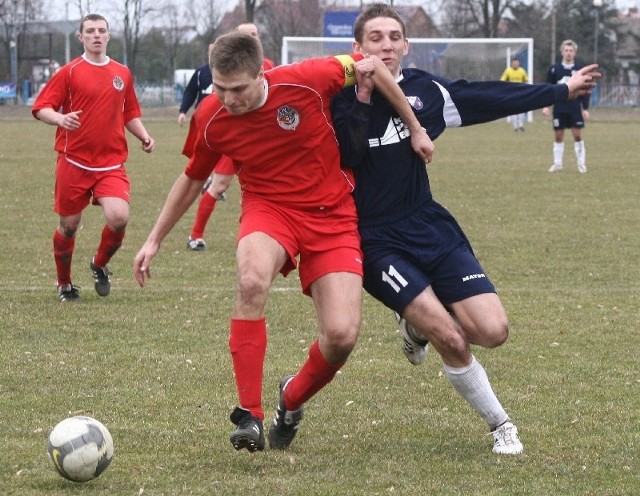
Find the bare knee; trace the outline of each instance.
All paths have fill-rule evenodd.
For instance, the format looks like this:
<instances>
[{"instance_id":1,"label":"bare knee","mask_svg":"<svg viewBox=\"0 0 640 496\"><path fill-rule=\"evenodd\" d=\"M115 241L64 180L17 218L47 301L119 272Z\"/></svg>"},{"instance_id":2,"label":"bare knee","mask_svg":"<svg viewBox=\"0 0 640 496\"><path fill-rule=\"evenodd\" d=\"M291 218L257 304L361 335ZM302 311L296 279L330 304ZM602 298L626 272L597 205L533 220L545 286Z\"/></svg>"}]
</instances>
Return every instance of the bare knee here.
<instances>
[{"instance_id":1,"label":"bare knee","mask_svg":"<svg viewBox=\"0 0 640 496\"><path fill-rule=\"evenodd\" d=\"M111 230L117 233L125 230L128 222L128 215L118 214L110 216L107 220L107 224Z\"/></svg>"},{"instance_id":2,"label":"bare knee","mask_svg":"<svg viewBox=\"0 0 640 496\"><path fill-rule=\"evenodd\" d=\"M58 231L66 238L73 238L77 232L79 221L67 220L61 218L59 224Z\"/></svg>"},{"instance_id":3,"label":"bare knee","mask_svg":"<svg viewBox=\"0 0 640 496\"><path fill-rule=\"evenodd\" d=\"M464 366L469 362L471 354L469 343L462 331L453 324L449 324L439 329L432 330L430 338L430 342L442 357L447 364L454 364L458 366Z\"/></svg>"},{"instance_id":4,"label":"bare knee","mask_svg":"<svg viewBox=\"0 0 640 496\"><path fill-rule=\"evenodd\" d=\"M482 342L476 343L487 348L495 348L500 346L507 341L509 334L509 329L508 322L500 320L501 321L496 321L486 326L486 328L482 330L481 334L482 338Z\"/></svg>"},{"instance_id":5,"label":"bare knee","mask_svg":"<svg viewBox=\"0 0 640 496\"><path fill-rule=\"evenodd\" d=\"M237 305L250 311L255 311L262 312L266 301L270 285L269 280L261 276L254 271L244 271L238 274L237 289Z\"/></svg>"},{"instance_id":6,"label":"bare knee","mask_svg":"<svg viewBox=\"0 0 640 496\"><path fill-rule=\"evenodd\" d=\"M357 341L359 328L358 324L350 324L344 323L343 325L337 324L322 330L320 339L326 360L333 363L341 363L347 360L347 359L354 348Z\"/></svg>"}]
</instances>

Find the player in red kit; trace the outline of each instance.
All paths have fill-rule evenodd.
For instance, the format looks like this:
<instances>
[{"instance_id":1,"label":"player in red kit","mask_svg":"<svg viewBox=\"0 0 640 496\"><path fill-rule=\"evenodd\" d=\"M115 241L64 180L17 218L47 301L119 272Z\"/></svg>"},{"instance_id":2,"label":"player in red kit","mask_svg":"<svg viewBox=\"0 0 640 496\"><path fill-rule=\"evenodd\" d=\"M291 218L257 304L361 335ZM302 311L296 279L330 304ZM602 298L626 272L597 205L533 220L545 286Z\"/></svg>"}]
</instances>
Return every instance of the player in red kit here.
<instances>
[{"instance_id":1,"label":"player in red kit","mask_svg":"<svg viewBox=\"0 0 640 496\"><path fill-rule=\"evenodd\" d=\"M210 50L215 93L203 101L194 116L185 148L190 159L185 171L177 178L155 225L134 261L134 274L141 287L150 275L149 264L159 251L160 243L198 195L203 183L222 154L234 160L242 193L242 208L237 248L237 291L230 327L229 343L240 405L231 413L231 420L237 427L229 438L236 449L264 450L262 391L263 370L267 339L264 311L270 286L278 273L286 275L298 265L303 292L313 298L319 323L319 338L311 345L308 357L298 373L282 379L276 414L269 431L270 448L288 448L298 429L305 402L332 380L347 359L357 339L361 316L362 280L362 260L351 176L340 168L340 157L329 108L331 98L343 88L355 84L356 74L367 74L394 106L408 126L413 149L426 161L431 159L433 145L417 121L403 94L380 59L359 54L313 59L264 71L262 67L262 49L257 40L249 35L235 32L219 37Z\"/></svg>"},{"instance_id":2,"label":"player in red kit","mask_svg":"<svg viewBox=\"0 0 640 496\"><path fill-rule=\"evenodd\" d=\"M125 128L141 141L143 152L152 152L155 145L141 121L141 111L135 92L132 76L128 68L105 55L110 37L108 23L103 16L92 14L84 17L80 25L79 41L84 45L84 54L62 67L50 80L35 100L32 110L34 116L45 123L57 126L54 148L57 152L54 210L59 216L59 226L53 236L54 257L56 266L58 293L61 301L75 301L79 299L79 293L71 278L71 266L76 234L84 208L91 202L102 207L106 222L97 251L90 264L95 283L96 292L101 296L107 296L110 291L108 262L122 244L129 215L130 184L125 168L128 152Z\"/></svg>"}]
</instances>

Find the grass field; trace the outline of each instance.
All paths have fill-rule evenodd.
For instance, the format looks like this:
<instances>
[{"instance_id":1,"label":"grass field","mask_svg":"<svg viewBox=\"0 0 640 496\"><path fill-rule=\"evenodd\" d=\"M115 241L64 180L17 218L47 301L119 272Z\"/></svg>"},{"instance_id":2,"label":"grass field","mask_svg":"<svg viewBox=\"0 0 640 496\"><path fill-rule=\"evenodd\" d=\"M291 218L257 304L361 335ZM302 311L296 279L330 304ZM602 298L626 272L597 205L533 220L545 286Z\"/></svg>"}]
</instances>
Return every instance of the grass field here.
<instances>
[{"instance_id":1,"label":"grass field","mask_svg":"<svg viewBox=\"0 0 640 496\"><path fill-rule=\"evenodd\" d=\"M108 299L96 296L88 266L103 225L99 208L86 209L74 259L74 282L82 287L82 304L64 305L57 301L51 238L58 219L51 210L54 166L53 129L30 118L29 109L0 106L0 251L0 495L383 495L387 494L498 495L640 495L640 288L639 113L595 109L584 133L589 173L577 174L571 141L567 141L564 172L550 175L552 129L539 113L524 133L514 133L505 121L447 132L438 141L430 176L435 197L453 212L467 232L484 267L497 286L511 320L511 338L498 350L473 349L487 370L498 395L520 429L526 453L516 457L493 456L486 427L443 377L441 360L432 349L424 366L412 367L400 352L398 331L391 312L365 295L361 336L355 351L337 379L307 405L307 415L289 452L235 453L227 439L233 427L227 418L237 400L227 342L235 275L234 250L239 204L237 183L218 206L207 232L208 251L194 254L184 248L193 216L193 208L168 237L153 267L153 278L145 289L138 288L131 271L132 260L155 220L169 188L185 163L179 154L186 130L176 125L177 109L151 109L145 123L159 144L154 155L145 155L134 142L128 168L133 183L131 220L123 249L111 261L113 288ZM282 376L297 370L317 332L312 302L300 294L297 275L276 280L268 305L269 343L265 371L265 404L269 420L277 401L277 384ZM85 484L73 484L56 475L46 460L45 443L51 428L73 411L97 417L111 430L116 448L113 464L100 478Z\"/></svg>"}]
</instances>

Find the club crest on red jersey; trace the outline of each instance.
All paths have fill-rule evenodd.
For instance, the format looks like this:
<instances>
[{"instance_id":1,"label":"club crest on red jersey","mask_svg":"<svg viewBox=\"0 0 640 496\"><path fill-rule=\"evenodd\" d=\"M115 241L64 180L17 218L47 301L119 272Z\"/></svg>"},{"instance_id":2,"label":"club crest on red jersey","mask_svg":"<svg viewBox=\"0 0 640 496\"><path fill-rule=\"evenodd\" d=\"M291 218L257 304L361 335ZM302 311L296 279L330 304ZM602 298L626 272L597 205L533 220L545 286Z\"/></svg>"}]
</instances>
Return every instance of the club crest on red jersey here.
<instances>
[{"instance_id":1,"label":"club crest on red jersey","mask_svg":"<svg viewBox=\"0 0 640 496\"><path fill-rule=\"evenodd\" d=\"M122 91L124 88L124 83L123 79L119 76L115 76L113 80L113 84L114 88L118 91Z\"/></svg>"},{"instance_id":2,"label":"club crest on red jersey","mask_svg":"<svg viewBox=\"0 0 640 496\"><path fill-rule=\"evenodd\" d=\"M286 105L279 108L277 112L277 122L280 127L286 130L295 130L298 125L300 121L300 117L298 111L291 107Z\"/></svg>"}]
</instances>

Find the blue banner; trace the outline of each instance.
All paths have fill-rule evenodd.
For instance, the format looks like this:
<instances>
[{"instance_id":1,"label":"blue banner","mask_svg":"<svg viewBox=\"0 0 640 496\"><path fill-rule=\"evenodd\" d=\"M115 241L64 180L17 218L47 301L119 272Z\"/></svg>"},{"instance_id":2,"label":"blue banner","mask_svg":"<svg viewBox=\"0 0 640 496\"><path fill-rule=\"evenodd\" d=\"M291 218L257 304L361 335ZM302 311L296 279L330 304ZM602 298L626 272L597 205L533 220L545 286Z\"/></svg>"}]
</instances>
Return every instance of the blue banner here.
<instances>
[{"instance_id":1,"label":"blue banner","mask_svg":"<svg viewBox=\"0 0 640 496\"><path fill-rule=\"evenodd\" d=\"M0 82L0 98L14 98L17 96L16 89L16 84L12 82Z\"/></svg>"},{"instance_id":2,"label":"blue banner","mask_svg":"<svg viewBox=\"0 0 640 496\"><path fill-rule=\"evenodd\" d=\"M353 37L353 25L360 12L356 11L328 11L324 13L324 37Z\"/></svg>"}]
</instances>

